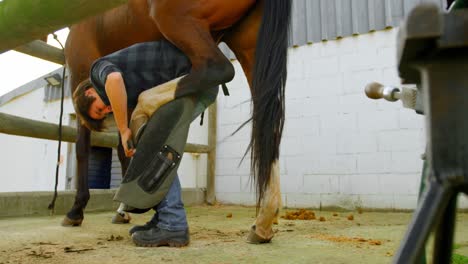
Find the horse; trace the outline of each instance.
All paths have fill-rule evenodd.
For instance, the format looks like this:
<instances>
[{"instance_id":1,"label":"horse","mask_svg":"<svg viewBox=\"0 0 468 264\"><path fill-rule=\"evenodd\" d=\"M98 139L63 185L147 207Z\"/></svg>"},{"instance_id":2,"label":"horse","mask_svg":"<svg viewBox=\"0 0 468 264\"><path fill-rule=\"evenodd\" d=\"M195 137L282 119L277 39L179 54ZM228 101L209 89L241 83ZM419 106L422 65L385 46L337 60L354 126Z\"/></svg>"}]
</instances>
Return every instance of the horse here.
<instances>
[{"instance_id":1,"label":"horse","mask_svg":"<svg viewBox=\"0 0 468 264\"><path fill-rule=\"evenodd\" d=\"M137 43L165 39L171 42L188 56L192 64L192 68L189 74L177 81L176 98L228 82L234 77L234 67L218 48L219 42L224 42L234 53L241 65L250 87L253 109L251 118L252 128L249 150L251 154L251 168L256 192L257 218L252 226L249 241L253 243L269 242L273 236L272 225L278 216L281 203L279 183L279 150L285 117L285 104L284 97L287 74L287 53L291 12L291 0L242 0L232 1L210 0L130 0L126 4L80 22L71 26L65 47L65 56L70 75L70 84L73 91L81 81L88 77L91 63L98 58ZM84 218L83 211L90 197L87 179L88 158L90 150L90 130L83 124L79 122L76 150L78 165L77 191L74 204L63 220L62 225L80 226ZM118 151L123 171L127 169L128 163L120 145Z\"/></svg>"}]
</instances>

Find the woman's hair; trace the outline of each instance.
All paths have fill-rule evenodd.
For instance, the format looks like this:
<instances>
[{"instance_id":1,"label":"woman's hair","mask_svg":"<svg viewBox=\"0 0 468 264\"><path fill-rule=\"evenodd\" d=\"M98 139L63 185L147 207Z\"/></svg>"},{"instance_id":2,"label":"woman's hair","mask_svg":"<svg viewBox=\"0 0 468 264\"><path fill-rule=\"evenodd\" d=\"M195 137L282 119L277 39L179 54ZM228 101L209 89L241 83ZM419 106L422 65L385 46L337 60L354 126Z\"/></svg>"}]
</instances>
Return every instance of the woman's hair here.
<instances>
[{"instance_id":1,"label":"woman's hair","mask_svg":"<svg viewBox=\"0 0 468 264\"><path fill-rule=\"evenodd\" d=\"M82 125L86 126L89 129L95 131L102 131L104 127L103 120L105 119L98 120L94 119L89 116L89 110L92 104L96 99L95 97L85 95L86 90L93 88L92 84L89 78L87 78L79 84L73 94L73 101L77 115Z\"/></svg>"}]
</instances>

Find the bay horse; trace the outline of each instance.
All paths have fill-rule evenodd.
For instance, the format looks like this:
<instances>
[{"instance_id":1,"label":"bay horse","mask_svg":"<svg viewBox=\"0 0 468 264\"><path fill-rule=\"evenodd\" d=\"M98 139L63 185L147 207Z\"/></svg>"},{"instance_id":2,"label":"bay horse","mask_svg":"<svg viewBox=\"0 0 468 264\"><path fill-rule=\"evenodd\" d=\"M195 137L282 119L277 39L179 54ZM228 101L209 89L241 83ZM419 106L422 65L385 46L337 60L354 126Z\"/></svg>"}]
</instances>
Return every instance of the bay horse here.
<instances>
[{"instance_id":1,"label":"bay horse","mask_svg":"<svg viewBox=\"0 0 468 264\"><path fill-rule=\"evenodd\" d=\"M89 77L90 67L93 61L103 56L137 43L165 39L171 42L188 56L192 64L192 69L190 73L177 82L176 98L196 92L207 87L213 87L230 81L234 76L234 69L231 63L218 48L217 44L224 41L234 53L241 65L249 83L253 102L251 140L249 145L251 156L251 168L256 189L258 214L249 236L249 241L254 243L269 242L273 236L272 227L273 222L278 215L281 202L279 183L279 147L283 131L285 105L284 96L287 73L286 69L288 41L291 12L291 0L238 0L234 1L216 0L129 0L127 4L90 18L71 26L65 48L65 55L70 74L70 83L73 91L82 80ZM88 160L90 149L90 130L80 122L76 144L78 167L77 193L74 204L63 221L63 225L80 225L84 217L83 211L90 197L87 178ZM124 156L120 145L119 156L124 172L129 162Z\"/></svg>"}]
</instances>

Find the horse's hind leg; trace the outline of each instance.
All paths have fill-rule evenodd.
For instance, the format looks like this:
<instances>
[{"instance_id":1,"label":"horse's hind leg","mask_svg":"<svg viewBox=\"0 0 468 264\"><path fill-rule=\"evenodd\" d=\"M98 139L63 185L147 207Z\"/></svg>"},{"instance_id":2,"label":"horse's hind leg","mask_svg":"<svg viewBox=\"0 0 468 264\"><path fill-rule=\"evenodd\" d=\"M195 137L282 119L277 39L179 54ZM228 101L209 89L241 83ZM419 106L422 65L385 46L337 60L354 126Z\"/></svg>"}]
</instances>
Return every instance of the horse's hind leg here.
<instances>
[{"instance_id":1,"label":"horse's hind leg","mask_svg":"<svg viewBox=\"0 0 468 264\"><path fill-rule=\"evenodd\" d=\"M175 8L179 2L167 1L157 1L153 0L151 4L151 10L150 14L164 37L170 41L186 54L190 58L192 65L192 69L189 74L178 81L174 94L174 98L177 98L194 93L204 89L216 87L217 85L228 82L234 77L234 68L228 59L222 54L210 33L209 23L206 19L194 17L190 12L190 8Z\"/></svg>"},{"instance_id":2,"label":"horse's hind leg","mask_svg":"<svg viewBox=\"0 0 468 264\"><path fill-rule=\"evenodd\" d=\"M260 206L260 210L248 236L248 242L253 243L265 243L270 241L274 234L272 227L273 224L278 221L278 218L281 205L281 199L278 160L272 164L272 173L268 187L261 202Z\"/></svg>"},{"instance_id":3,"label":"horse's hind leg","mask_svg":"<svg viewBox=\"0 0 468 264\"><path fill-rule=\"evenodd\" d=\"M252 87L253 72L258 31L259 31L262 14L262 4L258 3L244 19L228 32L223 39L236 56L241 65L249 83L250 87ZM256 219L252 227L251 232L248 238L248 242L253 243L262 243L270 241L274 234L272 229L272 225L278 222L279 211L281 207L281 199L279 175L279 163L277 159L272 165L271 176L264 196L260 204L260 209Z\"/></svg>"}]
</instances>

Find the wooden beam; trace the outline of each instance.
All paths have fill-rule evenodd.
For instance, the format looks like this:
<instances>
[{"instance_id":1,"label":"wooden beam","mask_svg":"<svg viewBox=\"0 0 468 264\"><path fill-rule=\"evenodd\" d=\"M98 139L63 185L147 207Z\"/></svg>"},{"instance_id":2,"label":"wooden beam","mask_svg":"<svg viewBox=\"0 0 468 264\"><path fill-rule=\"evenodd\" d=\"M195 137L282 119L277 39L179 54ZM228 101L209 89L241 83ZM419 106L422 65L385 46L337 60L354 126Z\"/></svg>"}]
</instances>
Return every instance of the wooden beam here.
<instances>
[{"instance_id":1,"label":"wooden beam","mask_svg":"<svg viewBox=\"0 0 468 264\"><path fill-rule=\"evenodd\" d=\"M29 137L52 140L58 140L58 125L41 121L33 120L3 113L0 113L0 133L3 133L12 135ZM92 132L91 139L91 145L96 146L114 148L118 146L119 140L117 133L99 132ZM68 126L62 126L62 141L76 143L77 130L76 128ZM211 147L205 145L186 143L185 152L200 153L208 153L211 151Z\"/></svg>"},{"instance_id":2,"label":"wooden beam","mask_svg":"<svg viewBox=\"0 0 468 264\"><path fill-rule=\"evenodd\" d=\"M12 135L29 137L52 140L58 140L58 125L54 124L20 117L3 113L0 113L0 133L3 133ZM109 147L116 147L119 139L115 133L92 132L91 144L94 146ZM77 129L69 126L62 126L62 140L68 142L76 142Z\"/></svg>"},{"instance_id":3,"label":"wooden beam","mask_svg":"<svg viewBox=\"0 0 468 264\"><path fill-rule=\"evenodd\" d=\"M208 145L212 150L208 152L207 165L207 183L206 202L211 205L216 204L215 187L216 161L216 150L217 128L217 105L216 101L209 107L208 136Z\"/></svg>"},{"instance_id":4,"label":"wooden beam","mask_svg":"<svg viewBox=\"0 0 468 264\"><path fill-rule=\"evenodd\" d=\"M65 60L63 50L47 44L46 42L39 40L35 40L31 42L21 46L15 48L15 52L16 51L32 56L52 62L62 65L65 65Z\"/></svg>"},{"instance_id":5,"label":"wooden beam","mask_svg":"<svg viewBox=\"0 0 468 264\"><path fill-rule=\"evenodd\" d=\"M0 2L0 12L1 16L0 21L0 53L14 48L40 38L49 33L73 24L81 20L98 14L128 2L128 0L69 0L65 1L49 0L4 0Z\"/></svg>"}]
</instances>

